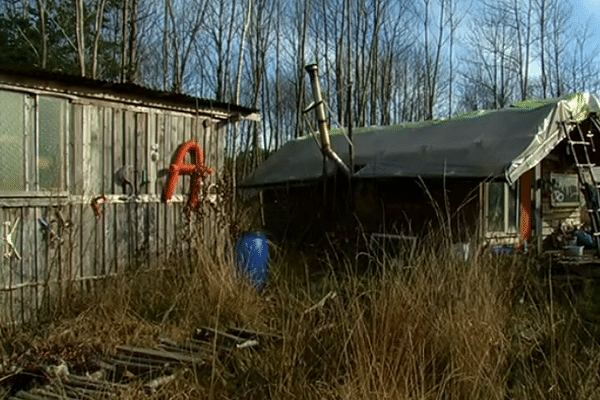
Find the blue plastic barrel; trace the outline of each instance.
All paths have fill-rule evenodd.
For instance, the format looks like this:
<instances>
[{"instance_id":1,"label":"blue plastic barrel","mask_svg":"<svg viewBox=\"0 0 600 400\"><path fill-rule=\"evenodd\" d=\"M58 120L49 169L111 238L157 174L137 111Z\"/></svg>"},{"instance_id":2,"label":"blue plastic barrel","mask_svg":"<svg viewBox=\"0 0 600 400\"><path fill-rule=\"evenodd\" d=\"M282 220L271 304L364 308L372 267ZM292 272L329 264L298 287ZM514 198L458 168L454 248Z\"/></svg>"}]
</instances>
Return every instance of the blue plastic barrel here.
<instances>
[{"instance_id":1,"label":"blue plastic barrel","mask_svg":"<svg viewBox=\"0 0 600 400\"><path fill-rule=\"evenodd\" d=\"M268 280L269 264L269 255L267 238L265 234L261 232L246 232L241 235L236 244L236 257L237 271L243 276L258 290L262 290L265 286Z\"/></svg>"}]
</instances>

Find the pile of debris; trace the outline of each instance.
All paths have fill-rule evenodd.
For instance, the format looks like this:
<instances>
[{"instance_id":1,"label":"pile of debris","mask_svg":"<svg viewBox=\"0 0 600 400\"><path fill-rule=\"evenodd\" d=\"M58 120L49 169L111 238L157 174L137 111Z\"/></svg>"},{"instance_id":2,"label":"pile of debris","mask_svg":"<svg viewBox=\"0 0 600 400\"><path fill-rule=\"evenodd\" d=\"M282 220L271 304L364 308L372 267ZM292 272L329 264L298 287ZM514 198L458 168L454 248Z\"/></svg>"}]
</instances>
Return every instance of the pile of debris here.
<instances>
[{"instance_id":1,"label":"pile of debris","mask_svg":"<svg viewBox=\"0 0 600 400\"><path fill-rule=\"evenodd\" d=\"M26 376L31 385L23 390L14 390L14 383L10 399L33 400L75 399L90 398L113 398L123 395L134 384L141 385L144 391L151 393L175 379L184 370L210 366L214 357L224 358L241 349L258 347L269 341L280 340L281 336L242 329L232 328L224 332L212 328L204 327L195 331L191 338L182 342L178 342L162 337L154 348L119 346L113 354L100 355L96 357L90 357L87 361L94 370L83 375L71 372L68 363L62 361L56 365L21 368L2 378L4 384L21 380Z\"/></svg>"}]
</instances>

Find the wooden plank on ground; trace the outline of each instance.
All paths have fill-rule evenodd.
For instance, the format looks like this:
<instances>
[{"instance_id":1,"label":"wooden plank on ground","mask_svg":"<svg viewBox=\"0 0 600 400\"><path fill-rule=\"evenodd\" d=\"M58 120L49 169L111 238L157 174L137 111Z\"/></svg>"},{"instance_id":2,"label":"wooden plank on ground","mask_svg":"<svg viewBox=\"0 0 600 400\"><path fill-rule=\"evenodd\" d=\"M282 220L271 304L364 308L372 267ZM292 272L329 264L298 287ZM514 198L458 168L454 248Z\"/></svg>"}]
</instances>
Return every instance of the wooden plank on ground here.
<instances>
[{"instance_id":1,"label":"wooden plank on ground","mask_svg":"<svg viewBox=\"0 0 600 400\"><path fill-rule=\"evenodd\" d=\"M118 346L117 351L123 354L129 354L134 355L138 357L150 359L156 359L168 361L172 361L190 364L199 364L204 362L204 360L199 358L179 353L175 353L169 352L162 350L156 350L152 349L142 348L127 346Z\"/></svg>"}]
</instances>

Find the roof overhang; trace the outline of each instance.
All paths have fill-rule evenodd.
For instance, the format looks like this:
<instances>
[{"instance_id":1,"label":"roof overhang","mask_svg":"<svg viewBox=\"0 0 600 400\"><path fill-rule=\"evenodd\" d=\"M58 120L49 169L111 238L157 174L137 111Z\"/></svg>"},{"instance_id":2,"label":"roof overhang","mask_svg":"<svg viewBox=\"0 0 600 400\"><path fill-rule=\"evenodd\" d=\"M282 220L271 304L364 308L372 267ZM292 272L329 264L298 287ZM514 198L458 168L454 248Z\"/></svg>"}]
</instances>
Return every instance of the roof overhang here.
<instances>
[{"instance_id":1,"label":"roof overhang","mask_svg":"<svg viewBox=\"0 0 600 400\"><path fill-rule=\"evenodd\" d=\"M565 129L572 129L574 125L591 117L597 117L600 112L600 104L597 98L593 95L585 93L577 93L558 102L539 129L531 143L521 154L512 161L511 165L507 168L505 176L507 181L512 184L524 173L534 167L554 149L565 137Z\"/></svg>"},{"instance_id":2,"label":"roof overhang","mask_svg":"<svg viewBox=\"0 0 600 400\"><path fill-rule=\"evenodd\" d=\"M228 122L238 120L261 120L258 110L253 109L234 104L196 97L187 94L167 92L148 88L136 84L107 82L88 78L41 70L18 70L0 66L0 87L7 89L20 89L37 93L56 93L70 98L74 101L81 101L87 99L121 103L136 107L149 107L205 115Z\"/></svg>"}]
</instances>

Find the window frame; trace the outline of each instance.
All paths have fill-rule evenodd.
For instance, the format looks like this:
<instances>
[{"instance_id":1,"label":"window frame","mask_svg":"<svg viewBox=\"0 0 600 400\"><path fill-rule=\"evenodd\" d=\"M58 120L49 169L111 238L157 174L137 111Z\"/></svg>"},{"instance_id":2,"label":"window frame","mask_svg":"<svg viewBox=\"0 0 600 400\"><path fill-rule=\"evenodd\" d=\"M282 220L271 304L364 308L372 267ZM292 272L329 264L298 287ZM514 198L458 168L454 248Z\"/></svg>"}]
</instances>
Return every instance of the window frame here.
<instances>
[{"instance_id":1,"label":"window frame","mask_svg":"<svg viewBox=\"0 0 600 400\"><path fill-rule=\"evenodd\" d=\"M520 234L520 201L521 197L520 184L520 179L511 185L504 181L492 181L484 183L484 203L483 201L484 210L483 215L485 231L485 236L515 236ZM490 227L489 215L490 207L490 186L499 183L503 184L503 213L502 230L497 230ZM511 226L510 209L511 190L515 191L514 200L515 201L514 208L514 227Z\"/></svg>"},{"instance_id":2,"label":"window frame","mask_svg":"<svg viewBox=\"0 0 600 400\"><path fill-rule=\"evenodd\" d=\"M68 97L58 96L52 93L41 93L4 87L0 87L0 91L14 93L23 95L23 153L21 157L23 165L23 188L16 190L0 190L0 198L65 197L69 196L69 175L68 171L69 145L72 134L72 100ZM58 133L60 154L59 159L59 180L58 187L52 189L40 188L40 101L39 97L64 100L65 105L61 112L62 124L62 132Z\"/></svg>"}]
</instances>

